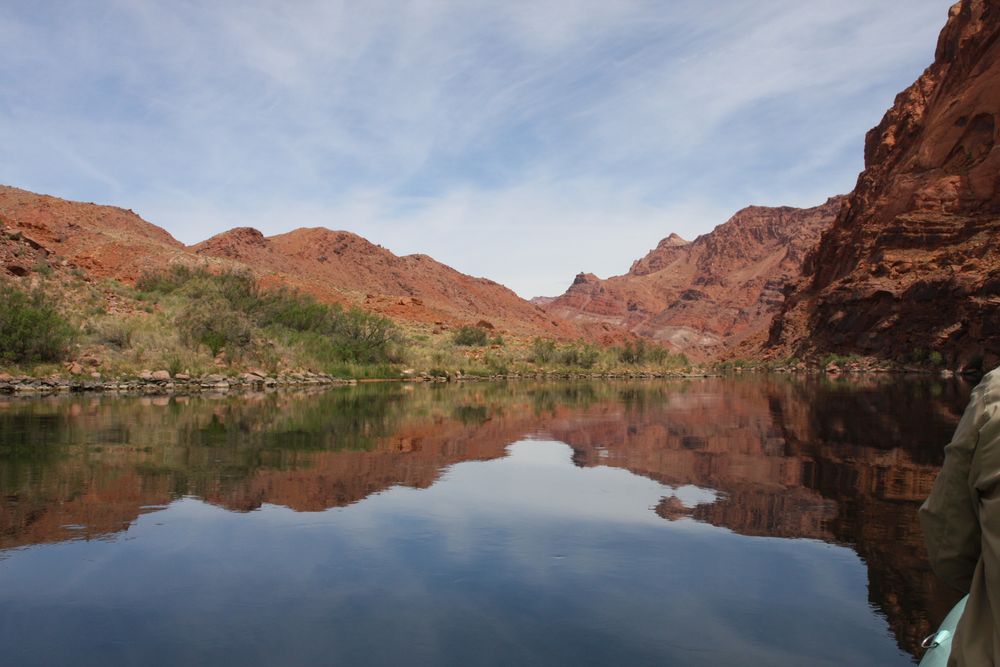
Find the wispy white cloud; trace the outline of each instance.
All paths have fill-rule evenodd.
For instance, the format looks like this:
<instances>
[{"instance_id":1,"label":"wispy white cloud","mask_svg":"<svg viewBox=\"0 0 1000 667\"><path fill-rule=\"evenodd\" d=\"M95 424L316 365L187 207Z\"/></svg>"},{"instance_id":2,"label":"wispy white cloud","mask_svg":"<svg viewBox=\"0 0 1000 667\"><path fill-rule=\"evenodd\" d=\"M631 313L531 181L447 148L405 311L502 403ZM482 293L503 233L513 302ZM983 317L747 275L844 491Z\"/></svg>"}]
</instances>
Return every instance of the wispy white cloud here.
<instances>
[{"instance_id":1,"label":"wispy white cloud","mask_svg":"<svg viewBox=\"0 0 1000 667\"><path fill-rule=\"evenodd\" d=\"M850 188L861 165L862 133L877 122L894 95L928 64L950 0L914 0L905 6L861 0L680 2L569 0L543 2L427 1L171 2L124 0L66 3L53 1L0 7L0 39L5 45L5 64L0 70L0 181L55 194L128 206L189 242L236 224L253 224L271 233L310 223L350 229L399 252L423 251L468 272L488 275L527 295L560 291L576 271L619 272L671 230L690 237L706 231L745 203L811 204Z\"/></svg>"}]
</instances>

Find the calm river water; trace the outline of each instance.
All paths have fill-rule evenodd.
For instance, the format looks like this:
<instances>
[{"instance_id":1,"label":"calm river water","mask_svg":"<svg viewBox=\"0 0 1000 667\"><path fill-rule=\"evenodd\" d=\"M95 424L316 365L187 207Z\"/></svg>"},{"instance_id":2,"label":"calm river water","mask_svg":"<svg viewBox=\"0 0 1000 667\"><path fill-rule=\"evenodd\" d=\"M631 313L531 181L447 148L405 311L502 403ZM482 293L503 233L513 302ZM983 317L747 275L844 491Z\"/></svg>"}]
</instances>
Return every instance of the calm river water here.
<instances>
[{"instance_id":1,"label":"calm river water","mask_svg":"<svg viewBox=\"0 0 1000 667\"><path fill-rule=\"evenodd\" d=\"M909 382L895 378L837 381L760 378L674 382L522 382L452 385L364 385L315 392L161 398L68 397L0 400L0 665L795 665L904 665L913 663L919 641L957 599L929 571L916 512L930 488L971 387L960 381Z\"/></svg>"}]
</instances>

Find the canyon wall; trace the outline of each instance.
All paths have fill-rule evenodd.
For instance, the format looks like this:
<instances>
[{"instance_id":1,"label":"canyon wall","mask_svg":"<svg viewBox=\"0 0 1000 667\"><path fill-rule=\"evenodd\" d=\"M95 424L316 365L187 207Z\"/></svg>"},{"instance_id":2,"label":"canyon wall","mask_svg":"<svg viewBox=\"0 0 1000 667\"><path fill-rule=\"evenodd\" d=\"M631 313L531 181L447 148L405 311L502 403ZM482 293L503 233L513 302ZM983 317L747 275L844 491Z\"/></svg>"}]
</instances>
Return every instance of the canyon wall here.
<instances>
[{"instance_id":1,"label":"canyon wall","mask_svg":"<svg viewBox=\"0 0 1000 667\"><path fill-rule=\"evenodd\" d=\"M800 277L804 258L838 213L843 197L833 197L818 207L808 208L749 206L710 232L689 243L673 233L661 241L658 246L633 264L628 273L603 280L592 274L580 273L565 294L550 300L537 301L552 315L574 323L597 323L619 327L652 339L700 361L730 354L738 345L764 340L773 317L783 305L785 286Z\"/></svg>"},{"instance_id":2,"label":"canyon wall","mask_svg":"<svg viewBox=\"0 0 1000 667\"><path fill-rule=\"evenodd\" d=\"M838 216L805 263L803 279L793 287L769 333L769 352L776 355L852 352L906 361L936 351L955 367L992 367L1000 363L1000 147L1000 3L995 0L964 0L952 7L937 45L934 62L909 88L900 93L878 126L868 132L865 143L865 168Z\"/></svg>"}]
</instances>

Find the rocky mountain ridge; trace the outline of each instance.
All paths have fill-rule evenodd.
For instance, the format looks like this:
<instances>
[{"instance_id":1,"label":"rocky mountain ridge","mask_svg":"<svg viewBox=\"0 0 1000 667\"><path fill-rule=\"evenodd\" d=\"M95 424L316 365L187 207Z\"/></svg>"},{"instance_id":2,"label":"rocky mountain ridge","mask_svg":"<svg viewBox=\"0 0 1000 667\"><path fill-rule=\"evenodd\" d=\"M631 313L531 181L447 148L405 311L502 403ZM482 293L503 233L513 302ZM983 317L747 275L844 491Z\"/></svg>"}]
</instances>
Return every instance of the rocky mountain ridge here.
<instances>
[{"instance_id":1,"label":"rocky mountain ridge","mask_svg":"<svg viewBox=\"0 0 1000 667\"><path fill-rule=\"evenodd\" d=\"M665 238L654 249L633 263L628 273L602 280L592 273L579 273L566 293L542 305L551 314L571 322L598 322L620 327L661 342L698 360L718 358L748 340L761 340L782 303L784 287L799 277L805 256L837 214L843 198L835 196L817 207L807 208L750 206L740 211L722 225L690 242L673 233Z\"/></svg>"},{"instance_id":2,"label":"rocky mountain ridge","mask_svg":"<svg viewBox=\"0 0 1000 667\"><path fill-rule=\"evenodd\" d=\"M465 275L423 254L399 256L353 233L320 228L298 229L268 238L251 227L234 228L188 248L162 229L146 221L132 211L115 207L70 201L0 185L0 224L6 232L34 243L47 258L81 270L94 279L112 278L131 284L144 273L179 263L252 271L265 286L287 286L306 292L325 302L358 305L400 321L445 326L473 324L484 319L504 332L564 339L612 335L603 330L584 331L566 323L560 323L507 288L491 280ZM12 257L2 266L5 272L18 278L32 269Z\"/></svg>"}]
</instances>

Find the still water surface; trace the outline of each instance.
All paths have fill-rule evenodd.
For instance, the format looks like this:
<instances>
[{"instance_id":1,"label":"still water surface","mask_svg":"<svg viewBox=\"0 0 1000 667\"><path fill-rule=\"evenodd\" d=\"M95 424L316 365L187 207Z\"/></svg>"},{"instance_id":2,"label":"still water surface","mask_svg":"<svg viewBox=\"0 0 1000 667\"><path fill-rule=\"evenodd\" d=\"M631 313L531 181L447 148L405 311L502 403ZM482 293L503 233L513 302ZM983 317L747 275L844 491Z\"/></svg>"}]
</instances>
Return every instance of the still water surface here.
<instances>
[{"instance_id":1,"label":"still water surface","mask_svg":"<svg viewBox=\"0 0 1000 667\"><path fill-rule=\"evenodd\" d=\"M362 385L319 392L161 398L68 397L0 400L0 665L58 665L904 665L913 663L918 643L956 599L935 580L926 562L916 511L929 490L971 388L960 381L904 382L897 379L859 382L754 378L681 382L521 383L449 385Z\"/></svg>"}]
</instances>

